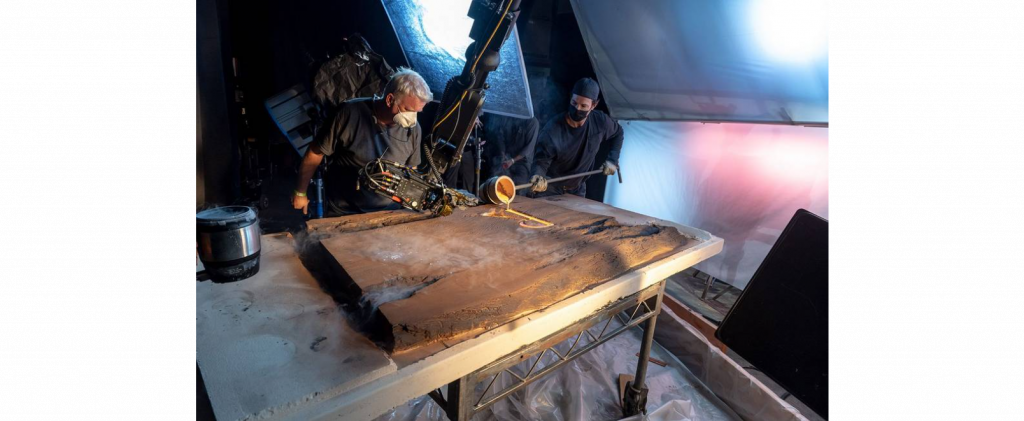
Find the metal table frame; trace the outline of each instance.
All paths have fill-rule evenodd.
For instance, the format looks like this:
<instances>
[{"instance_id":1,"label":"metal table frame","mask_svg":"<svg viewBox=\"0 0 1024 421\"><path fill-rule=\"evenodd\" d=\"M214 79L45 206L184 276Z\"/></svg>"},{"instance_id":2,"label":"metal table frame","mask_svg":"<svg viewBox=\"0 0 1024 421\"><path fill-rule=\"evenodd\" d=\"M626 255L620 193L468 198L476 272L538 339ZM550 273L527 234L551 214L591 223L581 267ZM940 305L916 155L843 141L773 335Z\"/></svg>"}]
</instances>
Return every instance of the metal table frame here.
<instances>
[{"instance_id":1,"label":"metal table frame","mask_svg":"<svg viewBox=\"0 0 1024 421\"><path fill-rule=\"evenodd\" d=\"M469 420L472 416L579 357L585 353L626 331L643 323L644 331L635 379L627 384L622 398L624 417L646 412L647 390L644 384L657 315L660 311L667 281L663 280L658 283L615 302L592 314L541 340L525 346L500 358L480 369L447 384L447 399L439 388L428 393L445 411L449 419L454 421ZM511 386L488 395L499 376L506 372L518 381ZM529 370L523 375L517 374L511 368L536 357ZM538 370L539 363L549 351L559 359ZM571 346L561 354L556 346L572 339ZM608 329L613 319L618 319L623 325L609 331ZM604 323L597 336L590 332L591 328ZM591 341L581 346L580 341L586 334ZM481 392L479 386L485 382L487 385Z\"/></svg>"}]
</instances>

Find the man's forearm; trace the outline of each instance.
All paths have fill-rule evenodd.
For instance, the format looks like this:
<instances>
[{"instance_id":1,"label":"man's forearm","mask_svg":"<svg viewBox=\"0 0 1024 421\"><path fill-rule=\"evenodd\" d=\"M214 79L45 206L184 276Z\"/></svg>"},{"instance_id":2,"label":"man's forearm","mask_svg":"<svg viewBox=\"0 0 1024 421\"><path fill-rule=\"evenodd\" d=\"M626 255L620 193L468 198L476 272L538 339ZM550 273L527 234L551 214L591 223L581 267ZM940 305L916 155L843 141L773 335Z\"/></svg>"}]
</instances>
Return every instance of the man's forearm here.
<instances>
[{"instance_id":1,"label":"man's forearm","mask_svg":"<svg viewBox=\"0 0 1024 421\"><path fill-rule=\"evenodd\" d=\"M525 158L529 152L533 151L536 148L532 142L525 147L520 150L515 152L513 156L516 161L519 161Z\"/></svg>"},{"instance_id":2,"label":"man's forearm","mask_svg":"<svg viewBox=\"0 0 1024 421\"><path fill-rule=\"evenodd\" d=\"M541 161L535 160L532 171L532 175L537 175L546 176L548 168L551 162L549 161Z\"/></svg>"},{"instance_id":3,"label":"man's forearm","mask_svg":"<svg viewBox=\"0 0 1024 421\"><path fill-rule=\"evenodd\" d=\"M297 183L295 190L301 193L305 193L309 184L310 180L323 158L323 155L314 153L311 146L306 152L300 165Z\"/></svg>"},{"instance_id":4,"label":"man's forearm","mask_svg":"<svg viewBox=\"0 0 1024 421\"><path fill-rule=\"evenodd\" d=\"M610 151L608 156L608 160L612 162L616 165L618 165L618 163L624 139L624 132L621 127L621 126L616 123L615 125L617 129L610 139Z\"/></svg>"}]
</instances>

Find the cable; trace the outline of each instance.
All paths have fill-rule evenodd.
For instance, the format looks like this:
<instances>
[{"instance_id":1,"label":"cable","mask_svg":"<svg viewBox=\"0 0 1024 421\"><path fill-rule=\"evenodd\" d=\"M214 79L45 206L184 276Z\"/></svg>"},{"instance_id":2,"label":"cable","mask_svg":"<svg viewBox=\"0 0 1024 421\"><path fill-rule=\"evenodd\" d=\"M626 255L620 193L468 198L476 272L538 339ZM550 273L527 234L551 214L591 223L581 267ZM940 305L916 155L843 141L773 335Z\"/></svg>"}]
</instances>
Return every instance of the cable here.
<instances>
[{"instance_id":1,"label":"cable","mask_svg":"<svg viewBox=\"0 0 1024 421\"><path fill-rule=\"evenodd\" d=\"M511 5L514 0L507 0L507 4L504 12L496 18L498 21L493 30L492 33L483 47L477 51L476 59L470 69L470 74L474 73L477 65L482 55L486 50L500 26L501 26L501 22L510 9ZM448 118L456 109L460 107L468 91L464 91L460 98L452 108L439 122L435 124L432 130L434 130Z\"/></svg>"}]
</instances>

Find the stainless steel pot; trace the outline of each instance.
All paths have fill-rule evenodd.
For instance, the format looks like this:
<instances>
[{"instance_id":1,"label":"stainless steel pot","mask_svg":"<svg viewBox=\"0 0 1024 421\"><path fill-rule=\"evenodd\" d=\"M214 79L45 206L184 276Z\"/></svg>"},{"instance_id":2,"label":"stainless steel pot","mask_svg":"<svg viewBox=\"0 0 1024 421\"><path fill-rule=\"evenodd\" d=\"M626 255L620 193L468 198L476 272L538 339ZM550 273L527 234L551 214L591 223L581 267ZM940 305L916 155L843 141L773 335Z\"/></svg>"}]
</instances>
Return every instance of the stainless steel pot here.
<instances>
[{"instance_id":1,"label":"stainless steel pot","mask_svg":"<svg viewBox=\"0 0 1024 421\"><path fill-rule=\"evenodd\" d=\"M211 278L221 281L235 281L247 278L257 273L259 269L260 239L260 229L255 209L243 206L229 206L205 210L196 214L197 226L197 240L199 248L199 257Z\"/></svg>"}]
</instances>

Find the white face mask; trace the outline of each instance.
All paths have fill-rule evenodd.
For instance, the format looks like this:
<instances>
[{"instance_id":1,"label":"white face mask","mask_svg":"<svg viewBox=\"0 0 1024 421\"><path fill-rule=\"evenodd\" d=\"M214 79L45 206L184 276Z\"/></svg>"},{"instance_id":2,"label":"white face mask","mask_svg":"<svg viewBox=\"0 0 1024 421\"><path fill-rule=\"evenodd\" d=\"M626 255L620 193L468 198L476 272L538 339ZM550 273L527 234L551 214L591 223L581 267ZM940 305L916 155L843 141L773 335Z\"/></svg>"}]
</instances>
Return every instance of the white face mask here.
<instances>
[{"instance_id":1,"label":"white face mask","mask_svg":"<svg viewBox=\"0 0 1024 421\"><path fill-rule=\"evenodd\" d=\"M394 121L400 125L405 128L410 128L415 126L417 122L416 115L418 114L415 112L409 111L399 113L394 116Z\"/></svg>"}]
</instances>

